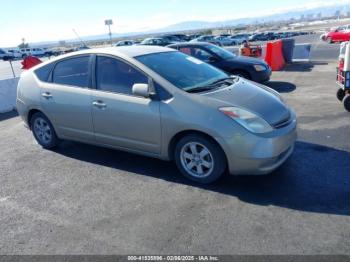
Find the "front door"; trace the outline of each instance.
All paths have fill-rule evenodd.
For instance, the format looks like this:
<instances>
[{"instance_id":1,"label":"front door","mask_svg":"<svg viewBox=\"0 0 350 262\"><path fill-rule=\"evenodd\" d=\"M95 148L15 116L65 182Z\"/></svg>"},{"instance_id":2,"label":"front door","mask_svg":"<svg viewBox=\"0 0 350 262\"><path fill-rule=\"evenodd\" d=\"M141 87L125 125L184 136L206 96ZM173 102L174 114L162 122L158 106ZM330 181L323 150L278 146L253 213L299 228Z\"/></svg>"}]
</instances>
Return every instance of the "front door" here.
<instances>
[{"instance_id":1,"label":"front door","mask_svg":"<svg viewBox=\"0 0 350 262\"><path fill-rule=\"evenodd\" d=\"M159 101L141 97L137 97L132 94L132 88L135 83L148 83L148 77L137 69L124 61L108 56L97 56L95 68L96 72L96 90L93 91L92 98L92 112L95 137L98 143L113 146L118 148L154 154L160 154L160 149L161 131Z\"/></svg>"}]
</instances>

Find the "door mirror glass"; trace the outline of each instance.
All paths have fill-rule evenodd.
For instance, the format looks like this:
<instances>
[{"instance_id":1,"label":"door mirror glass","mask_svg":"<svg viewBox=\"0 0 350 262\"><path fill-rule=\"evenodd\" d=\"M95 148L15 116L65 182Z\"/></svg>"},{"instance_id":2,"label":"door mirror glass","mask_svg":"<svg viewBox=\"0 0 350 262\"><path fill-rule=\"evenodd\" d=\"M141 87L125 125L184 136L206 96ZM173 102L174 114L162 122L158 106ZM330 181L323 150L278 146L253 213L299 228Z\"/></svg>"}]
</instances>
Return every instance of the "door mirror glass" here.
<instances>
[{"instance_id":1,"label":"door mirror glass","mask_svg":"<svg viewBox=\"0 0 350 262\"><path fill-rule=\"evenodd\" d=\"M143 84L137 83L133 85L132 90L133 95L142 97L147 98L151 97L150 96L149 84Z\"/></svg>"}]
</instances>

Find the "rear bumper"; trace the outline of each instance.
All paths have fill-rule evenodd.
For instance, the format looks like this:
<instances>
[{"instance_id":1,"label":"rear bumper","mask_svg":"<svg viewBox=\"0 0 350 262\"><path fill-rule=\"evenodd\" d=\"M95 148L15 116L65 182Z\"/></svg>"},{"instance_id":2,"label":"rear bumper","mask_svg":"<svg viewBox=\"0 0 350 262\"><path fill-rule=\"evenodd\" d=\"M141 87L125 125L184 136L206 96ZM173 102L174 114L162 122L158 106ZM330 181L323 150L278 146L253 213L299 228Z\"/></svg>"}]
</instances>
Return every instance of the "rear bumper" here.
<instances>
[{"instance_id":1,"label":"rear bumper","mask_svg":"<svg viewBox=\"0 0 350 262\"><path fill-rule=\"evenodd\" d=\"M297 126L295 116L293 116L294 120L287 126L280 129L276 129L272 134L262 136L249 133L242 136L236 135L228 139L220 139L219 143L220 143L226 154L230 174L235 175L262 175L270 173L283 164L293 152L295 142L297 138L297 132L296 130Z\"/></svg>"}]
</instances>

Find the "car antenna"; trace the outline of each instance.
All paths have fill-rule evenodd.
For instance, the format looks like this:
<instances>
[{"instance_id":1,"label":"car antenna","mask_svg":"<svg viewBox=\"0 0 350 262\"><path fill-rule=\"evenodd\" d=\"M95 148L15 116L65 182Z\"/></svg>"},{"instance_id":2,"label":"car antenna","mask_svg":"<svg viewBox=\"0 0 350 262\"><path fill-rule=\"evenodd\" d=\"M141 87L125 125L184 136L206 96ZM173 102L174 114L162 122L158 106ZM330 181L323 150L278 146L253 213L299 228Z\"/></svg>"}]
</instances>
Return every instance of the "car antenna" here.
<instances>
[{"instance_id":1,"label":"car antenna","mask_svg":"<svg viewBox=\"0 0 350 262\"><path fill-rule=\"evenodd\" d=\"M77 37L82 43L84 47L87 47L87 45L78 34L74 28L72 29L74 33Z\"/></svg>"}]
</instances>

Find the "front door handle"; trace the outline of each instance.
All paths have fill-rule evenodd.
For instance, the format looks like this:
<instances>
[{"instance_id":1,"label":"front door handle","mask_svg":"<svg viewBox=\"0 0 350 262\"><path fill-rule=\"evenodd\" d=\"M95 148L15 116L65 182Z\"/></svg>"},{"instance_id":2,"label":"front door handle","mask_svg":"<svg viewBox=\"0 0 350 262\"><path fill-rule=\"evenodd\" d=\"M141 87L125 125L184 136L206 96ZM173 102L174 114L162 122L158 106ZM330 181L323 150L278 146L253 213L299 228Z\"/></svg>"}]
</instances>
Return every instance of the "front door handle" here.
<instances>
[{"instance_id":1,"label":"front door handle","mask_svg":"<svg viewBox=\"0 0 350 262\"><path fill-rule=\"evenodd\" d=\"M106 104L101 101L95 101L91 104L94 104L92 105L100 109L104 109L108 106Z\"/></svg>"},{"instance_id":2,"label":"front door handle","mask_svg":"<svg viewBox=\"0 0 350 262\"><path fill-rule=\"evenodd\" d=\"M47 99L53 98L52 97L51 93L47 92L43 92L45 93L42 93L42 97L46 98Z\"/></svg>"}]
</instances>

